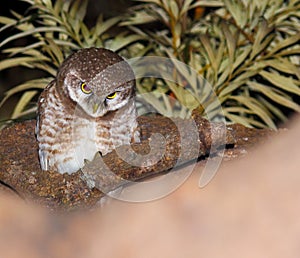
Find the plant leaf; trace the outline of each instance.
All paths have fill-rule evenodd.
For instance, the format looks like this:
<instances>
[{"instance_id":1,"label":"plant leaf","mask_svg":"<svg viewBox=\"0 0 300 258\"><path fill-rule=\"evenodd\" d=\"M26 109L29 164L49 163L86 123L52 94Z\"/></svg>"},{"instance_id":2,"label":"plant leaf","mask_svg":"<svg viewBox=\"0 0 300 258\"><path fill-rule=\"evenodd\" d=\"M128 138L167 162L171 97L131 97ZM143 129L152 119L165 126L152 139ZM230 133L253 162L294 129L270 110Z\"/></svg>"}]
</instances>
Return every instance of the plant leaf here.
<instances>
[{"instance_id":1,"label":"plant leaf","mask_svg":"<svg viewBox=\"0 0 300 258\"><path fill-rule=\"evenodd\" d=\"M281 105L289 108L298 112L300 112L300 108L299 105L294 102L286 97L282 96L282 94L280 94L273 89L273 91L270 87L254 82L248 82L248 84L250 87L252 89L256 91L260 92L270 99L276 102Z\"/></svg>"},{"instance_id":2,"label":"plant leaf","mask_svg":"<svg viewBox=\"0 0 300 258\"><path fill-rule=\"evenodd\" d=\"M19 116L24 110L28 104L32 99L32 98L39 92L35 90L25 91L24 93L20 99L15 107L12 116L11 114L11 119L15 119L19 117Z\"/></svg>"},{"instance_id":3,"label":"plant leaf","mask_svg":"<svg viewBox=\"0 0 300 258\"><path fill-rule=\"evenodd\" d=\"M59 32L67 34L67 32L65 28L61 27L40 27L38 28L33 29L23 32L19 33L9 37L0 43L0 47L2 47L6 44L14 40L24 37L41 32Z\"/></svg>"},{"instance_id":4,"label":"plant leaf","mask_svg":"<svg viewBox=\"0 0 300 258\"><path fill-rule=\"evenodd\" d=\"M268 126L269 127L275 129L276 127L273 121L269 112L267 112L257 100L248 96L232 96L228 98L236 100L251 110L253 114L255 114L261 118Z\"/></svg>"},{"instance_id":5,"label":"plant leaf","mask_svg":"<svg viewBox=\"0 0 300 258\"><path fill-rule=\"evenodd\" d=\"M229 57L229 66L233 66L232 65L234 61L234 58L236 49L237 37L233 35L229 28L229 27L224 21L221 25L222 29L226 39L227 46Z\"/></svg>"},{"instance_id":6,"label":"plant leaf","mask_svg":"<svg viewBox=\"0 0 300 258\"><path fill-rule=\"evenodd\" d=\"M28 90L31 90L35 88L38 89L42 89L46 87L51 80L53 80L53 78L42 78L38 79L30 80L26 82L14 87L6 92L5 91L5 96L0 103L0 107L5 103L8 98L17 93Z\"/></svg>"},{"instance_id":7,"label":"plant leaf","mask_svg":"<svg viewBox=\"0 0 300 258\"><path fill-rule=\"evenodd\" d=\"M294 64L289 61L285 58L276 58L268 60L263 61L259 62L262 64L266 67L269 66L281 72L288 74L293 74L297 76L300 81L300 71L298 67Z\"/></svg>"},{"instance_id":8,"label":"plant leaf","mask_svg":"<svg viewBox=\"0 0 300 258\"><path fill-rule=\"evenodd\" d=\"M200 35L200 40L203 45L206 52L208 56L208 58L213 69L215 73L216 74L218 70L218 64L216 58L216 57L213 50L211 46L211 44L207 35Z\"/></svg>"},{"instance_id":9,"label":"plant leaf","mask_svg":"<svg viewBox=\"0 0 300 258\"><path fill-rule=\"evenodd\" d=\"M41 60L35 57L17 57L19 58L14 58L6 59L0 62L0 71L5 69L22 65L23 66L29 67L33 67L33 63L41 61Z\"/></svg>"},{"instance_id":10,"label":"plant leaf","mask_svg":"<svg viewBox=\"0 0 300 258\"><path fill-rule=\"evenodd\" d=\"M299 43L300 39L300 33L296 33L296 34L289 37L279 42L276 46L272 48L268 54L268 56L271 56L278 52L278 51L286 49L286 48L291 46L297 43Z\"/></svg>"},{"instance_id":11,"label":"plant leaf","mask_svg":"<svg viewBox=\"0 0 300 258\"><path fill-rule=\"evenodd\" d=\"M300 90L299 86L297 86L292 78L283 76L277 73L273 72L262 71L258 73L265 78L267 80L278 87L279 88L295 94L300 95Z\"/></svg>"}]
</instances>

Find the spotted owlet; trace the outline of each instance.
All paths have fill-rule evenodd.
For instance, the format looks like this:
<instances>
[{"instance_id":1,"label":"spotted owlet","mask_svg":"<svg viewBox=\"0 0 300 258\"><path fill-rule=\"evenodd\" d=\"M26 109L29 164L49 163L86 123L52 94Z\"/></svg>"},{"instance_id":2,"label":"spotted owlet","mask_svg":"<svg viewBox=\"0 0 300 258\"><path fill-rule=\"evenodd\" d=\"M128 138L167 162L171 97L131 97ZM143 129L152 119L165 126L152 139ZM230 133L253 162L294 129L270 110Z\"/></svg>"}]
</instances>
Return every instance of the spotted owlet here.
<instances>
[{"instance_id":1,"label":"spotted owlet","mask_svg":"<svg viewBox=\"0 0 300 258\"><path fill-rule=\"evenodd\" d=\"M84 159L92 160L97 151L104 155L121 145L130 144L131 141L139 141L139 134L137 130L137 116L134 98L135 88L135 81L132 69L119 55L109 50L101 48L89 48L79 50L68 57L61 65L54 80L47 86L40 96L38 104L38 113L36 131L39 151L39 157L42 170L55 170L61 173L71 173L75 172L84 166Z\"/></svg>"}]
</instances>

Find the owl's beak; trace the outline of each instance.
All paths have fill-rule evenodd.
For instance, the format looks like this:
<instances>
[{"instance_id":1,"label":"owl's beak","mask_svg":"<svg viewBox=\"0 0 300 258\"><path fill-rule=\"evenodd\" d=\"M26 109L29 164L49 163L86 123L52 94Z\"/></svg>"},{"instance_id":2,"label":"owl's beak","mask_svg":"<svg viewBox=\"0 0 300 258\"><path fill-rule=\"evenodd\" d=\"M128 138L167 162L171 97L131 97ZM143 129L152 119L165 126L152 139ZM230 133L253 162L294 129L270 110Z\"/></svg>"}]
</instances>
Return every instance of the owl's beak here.
<instances>
[{"instance_id":1,"label":"owl's beak","mask_svg":"<svg viewBox=\"0 0 300 258\"><path fill-rule=\"evenodd\" d=\"M99 103L95 103L93 106L93 113L95 114L99 107Z\"/></svg>"}]
</instances>

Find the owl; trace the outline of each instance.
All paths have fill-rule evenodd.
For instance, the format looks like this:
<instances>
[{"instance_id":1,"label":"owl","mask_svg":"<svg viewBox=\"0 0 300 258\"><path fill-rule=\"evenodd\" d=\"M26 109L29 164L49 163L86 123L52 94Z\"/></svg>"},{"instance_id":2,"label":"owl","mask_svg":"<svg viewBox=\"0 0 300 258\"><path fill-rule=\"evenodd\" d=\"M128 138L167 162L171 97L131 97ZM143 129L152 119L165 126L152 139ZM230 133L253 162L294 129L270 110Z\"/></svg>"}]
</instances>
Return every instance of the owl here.
<instances>
[{"instance_id":1,"label":"owl","mask_svg":"<svg viewBox=\"0 0 300 258\"><path fill-rule=\"evenodd\" d=\"M135 91L135 81L134 74L128 63L115 53L103 48L87 48L77 51L66 58L59 68L55 79L47 86L39 97L38 104L36 131L39 158L42 170L53 170L62 173L74 173L84 166L84 161L93 159L94 155L98 152L104 155L121 145L139 141L139 133L137 129L137 115L134 97Z\"/></svg>"}]
</instances>

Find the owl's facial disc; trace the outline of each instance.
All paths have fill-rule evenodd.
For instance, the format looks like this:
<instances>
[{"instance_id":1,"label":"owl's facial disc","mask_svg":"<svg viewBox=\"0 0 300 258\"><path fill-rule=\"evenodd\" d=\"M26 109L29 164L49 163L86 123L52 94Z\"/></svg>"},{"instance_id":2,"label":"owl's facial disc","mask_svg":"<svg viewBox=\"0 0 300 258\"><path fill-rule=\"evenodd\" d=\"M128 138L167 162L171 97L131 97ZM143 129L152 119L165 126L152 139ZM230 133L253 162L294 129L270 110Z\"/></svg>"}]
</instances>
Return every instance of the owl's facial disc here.
<instances>
[{"instance_id":1,"label":"owl's facial disc","mask_svg":"<svg viewBox=\"0 0 300 258\"><path fill-rule=\"evenodd\" d=\"M134 96L135 82L135 77L133 72L128 63L115 53L109 50L94 48L83 49L76 52L68 57L59 68L56 79L57 83L56 85L58 92L62 95L62 99L70 99L74 105L89 116L94 118L103 116L109 112L115 111L125 106L126 104L131 103L130 99Z\"/></svg>"},{"instance_id":2,"label":"owl's facial disc","mask_svg":"<svg viewBox=\"0 0 300 258\"><path fill-rule=\"evenodd\" d=\"M90 83L81 83L77 90L77 94L78 98L76 100L77 104L90 116L94 118L103 116L110 111L116 110L123 106L127 103L127 97L122 95L122 92L119 90L109 93L96 93L95 87L87 85Z\"/></svg>"}]
</instances>

